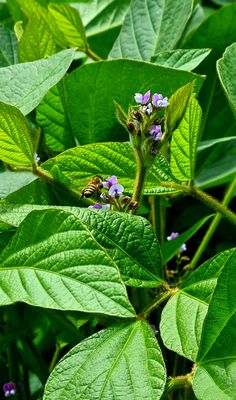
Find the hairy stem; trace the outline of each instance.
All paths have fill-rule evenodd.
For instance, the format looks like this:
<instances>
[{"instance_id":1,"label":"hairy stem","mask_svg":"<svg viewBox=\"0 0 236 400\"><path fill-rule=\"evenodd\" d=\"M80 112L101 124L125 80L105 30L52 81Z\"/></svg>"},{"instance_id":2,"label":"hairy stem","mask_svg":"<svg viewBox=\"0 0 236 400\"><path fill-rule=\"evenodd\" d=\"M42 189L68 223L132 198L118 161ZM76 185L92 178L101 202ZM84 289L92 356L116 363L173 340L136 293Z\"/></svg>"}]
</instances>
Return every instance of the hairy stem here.
<instances>
[{"instance_id":1,"label":"hairy stem","mask_svg":"<svg viewBox=\"0 0 236 400\"><path fill-rule=\"evenodd\" d=\"M140 205L144 188L145 180L148 170L148 168L143 166L140 150L134 149L136 159L137 163L137 170L134 187L132 198L132 201L135 201Z\"/></svg>"},{"instance_id":2,"label":"hairy stem","mask_svg":"<svg viewBox=\"0 0 236 400\"><path fill-rule=\"evenodd\" d=\"M160 297L153 303L142 311L138 316L141 319L147 319L150 314L160 305L168 299L173 295L175 294L178 289L174 289L168 288L162 295L161 297Z\"/></svg>"},{"instance_id":3,"label":"hairy stem","mask_svg":"<svg viewBox=\"0 0 236 400\"><path fill-rule=\"evenodd\" d=\"M209 226L209 227L202 240L191 262L191 266L190 268L191 270L195 269L204 252L216 230L219 223L222 218L222 214L218 213L217 213ZM234 192L236 189L236 176L234 179L228 187L225 193L222 203L223 206L227 207L234 194Z\"/></svg>"},{"instance_id":4,"label":"hairy stem","mask_svg":"<svg viewBox=\"0 0 236 400\"><path fill-rule=\"evenodd\" d=\"M194 370L189 373L185 375L182 376L170 377L167 383L167 387L165 393L166 394L175 390L183 388L188 388L192 386L192 383L194 375Z\"/></svg>"},{"instance_id":5,"label":"hairy stem","mask_svg":"<svg viewBox=\"0 0 236 400\"><path fill-rule=\"evenodd\" d=\"M102 58L96 54L96 53L92 51L90 47L88 47L86 51L86 53L89 57L95 61L102 61Z\"/></svg>"}]
</instances>

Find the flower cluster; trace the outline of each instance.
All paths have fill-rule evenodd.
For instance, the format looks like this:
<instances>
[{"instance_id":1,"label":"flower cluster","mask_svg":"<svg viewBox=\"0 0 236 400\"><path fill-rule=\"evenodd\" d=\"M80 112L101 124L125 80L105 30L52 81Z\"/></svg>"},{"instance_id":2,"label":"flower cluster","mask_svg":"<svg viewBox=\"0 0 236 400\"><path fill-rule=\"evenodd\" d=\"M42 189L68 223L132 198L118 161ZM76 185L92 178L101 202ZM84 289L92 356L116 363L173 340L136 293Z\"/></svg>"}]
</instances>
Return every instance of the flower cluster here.
<instances>
[{"instance_id":1,"label":"flower cluster","mask_svg":"<svg viewBox=\"0 0 236 400\"><path fill-rule=\"evenodd\" d=\"M113 175L113 176L109 177L102 182L102 187L105 191L100 194L101 201L106 204L95 203L87 208L106 210L112 209L110 210L126 211L137 208L137 203L133 201L130 197L123 194L124 188L118 181L117 177Z\"/></svg>"},{"instance_id":2,"label":"flower cluster","mask_svg":"<svg viewBox=\"0 0 236 400\"><path fill-rule=\"evenodd\" d=\"M179 235L179 233L177 232L172 232L168 237L167 235L167 240L170 241L177 238ZM179 249L179 253L181 254L181 253L186 251L187 249L187 247L185 243L183 243Z\"/></svg>"},{"instance_id":3,"label":"flower cluster","mask_svg":"<svg viewBox=\"0 0 236 400\"><path fill-rule=\"evenodd\" d=\"M12 382L8 382L3 385L3 390L5 398L6 397L10 397L15 395L16 393L16 387L14 383Z\"/></svg>"},{"instance_id":4,"label":"flower cluster","mask_svg":"<svg viewBox=\"0 0 236 400\"><path fill-rule=\"evenodd\" d=\"M144 111L148 110L148 113L151 113L153 109L152 105L153 106L157 108L161 108L166 107L169 105L168 99L166 96L164 99L162 94L155 93L152 97L152 101L150 102L149 102L151 94L150 90L149 90L143 95L140 93L135 93L135 94L134 98L137 103L139 103L145 107L143 111L146 110Z\"/></svg>"}]
</instances>

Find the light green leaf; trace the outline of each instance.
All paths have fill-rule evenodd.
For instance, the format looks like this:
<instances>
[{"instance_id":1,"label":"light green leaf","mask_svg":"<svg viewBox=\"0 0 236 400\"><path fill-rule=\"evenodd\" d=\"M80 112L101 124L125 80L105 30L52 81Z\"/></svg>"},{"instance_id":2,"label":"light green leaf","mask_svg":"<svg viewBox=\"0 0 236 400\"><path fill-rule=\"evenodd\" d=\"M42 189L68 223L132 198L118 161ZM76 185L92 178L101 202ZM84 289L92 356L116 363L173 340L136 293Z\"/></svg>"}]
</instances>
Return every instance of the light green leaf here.
<instances>
[{"instance_id":1,"label":"light green leaf","mask_svg":"<svg viewBox=\"0 0 236 400\"><path fill-rule=\"evenodd\" d=\"M212 216L213 215L209 215L209 216L203 218L199 221L197 222L190 228L186 231L181 234L175 239L169 241L165 241L161 246L161 249L163 261L163 265L172 259L178 252L181 246L182 245L194 235Z\"/></svg>"},{"instance_id":2,"label":"light green leaf","mask_svg":"<svg viewBox=\"0 0 236 400\"><path fill-rule=\"evenodd\" d=\"M175 129L177 128L181 121L184 115L192 94L195 82L191 81L185 85L178 88L171 96L169 100L169 105L166 112L166 123L168 132L170 133Z\"/></svg>"},{"instance_id":3,"label":"light green leaf","mask_svg":"<svg viewBox=\"0 0 236 400\"><path fill-rule=\"evenodd\" d=\"M159 245L156 239L150 224L148 221L140 217L131 216L123 213L99 212L89 210L75 207L61 207L52 206L53 209L63 210L74 214L98 243L103 247L116 265L120 269L123 279L127 285L141 287L155 287L160 285L162 279L161 258ZM22 206L0 205L2 222L11 223L16 226L33 210L42 210L49 209L49 206L36 206L24 205Z\"/></svg>"},{"instance_id":4,"label":"light green leaf","mask_svg":"<svg viewBox=\"0 0 236 400\"><path fill-rule=\"evenodd\" d=\"M211 51L211 49L179 49L177 50L173 50L162 52L157 53L156 55L152 57L151 61L154 63L165 66L178 69L190 71L196 68L208 55Z\"/></svg>"},{"instance_id":5,"label":"light green leaf","mask_svg":"<svg viewBox=\"0 0 236 400\"><path fill-rule=\"evenodd\" d=\"M202 151L218 144L221 143L232 141L234 141L236 140L236 136L232 136L228 137L225 137L213 139L209 140L201 141L198 146L198 152Z\"/></svg>"},{"instance_id":6,"label":"light green leaf","mask_svg":"<svg viewBox=\"0 0 236 400\"><path fill-rule=\"evenodd\" d=\"M0 103L0 159L5 162L12 165L31 165L34 161L34 155L33 146L31 141L29 129L26 118L23 115L18 109L8 104Z\"/></svg>"},{"instance_id":7,"label":"light green leaf","mask_svg":"<svg viewBox=\"0 0 236 400\"><path fill-rule=\"evenodd\" d=\"M26 62L33 61L50 56L56 52L56 44L52 33L47 22L41 17L35 14L30 18L30 19L20 40L18 52L19 54L19 62Z\"/></svg>"},{"instance_id":8,"label":"light green leaf","mask_svg":"<svg viewBox=\"0 0 236 400\"><path fill-rule=\"evenodd\" d=\"M172 133L171 146L171 158L170 162L171 170L174 176L181 181L190 180L194 178L198 140L201 122L202 111L196 99L192 98L189 102L184 115L177 129Z\"/></svg>"},{"instance_id":9,"label":"light green leaf","mask_svg":"<svg viewBox=\"0 0 236 400\"><path fill-rule=\"evenodd\" d=\"M127 112L130 103L134 103L134 95L136 92L145 93L149 88L154 94L157 90L165 96L169 96L181 86L196 79L196 92L199 92L201 86L204 78L190 72L177 70L132 60L110 60L88 64L81 67L72 72L65 80L66 97L68 117L70 120L74 135L80 144L94 143L100 141L120 141L128 139L128 134L120 124L116 121L114 102L115 101Z\"/></svg>"},{"instance_id":10,"label":"light green leaf","mask_svg":"<svg viewBox=\"0 0 236 400\"><path fill-rule=\"evenodd\" d=\"M235 377L236 371L236 345L234 340L236 323L236 303L235 299L236 283L236 271L235 267L236 259L236 249L231 249L226 260L221 260L222 271L218 279L204 324L199 352L197 358L197 368L193 383L193 389L196 395L199 400L210 400L217 399L230 400L235 397L236 385Z\"/></svg>"},{"instance_id":11,"label":"light green leaf","mask_svg":"<svg viewBox=\"0 0 236 400\"><path fill-rule=\"evenodd\" d=\"M40 126L45 137L47 146L54 151L60 152L75 146L76 145L67 116L65 104L64 90L64 86L63 82L52 88L46 95L43 100L39 105L36 110L36 115L37 121Z\"/></svg>"},{"instance_id":12,"label":"light green leaf","mask_svg":"<svg viewBox=\"0 0 236 400\"><path fill-rule=\"evenodd\" d=\"M58 27L63 34L67 43L67 46L72 47L77 47L81 51L86 51L87 46L86 42L86 38L83 25L78 11L66 4L50 4L48 8L56 23Z\"/></svg>"},{"instance_id":13,"label":"light green leaf","mask_svg":"<svg viewBox=\"0 0 236 400\"><path fill-rule=\"evenodd\" d=\"M93 399L114 400L129 400L136 399L157 400L161 398L165 385L166 375L164 363L158 343L151 329L145 321L137 321L133 323L119 324L114 325L91 336L72 349L60 362L56 367L50 376L46 385L43 400L63 400L66 396L74 399L78 398L82 400Z\"/></svg>"},{"instance_id":14,"label":"light green leaf","mask_svg":"<svg viewBox=\"0 0 236 400\"><path fill-rule=\"evenodd\" d=\"M37 178L30 172L24 172L18 173L10 171L1 171L0 174L0 198L1 198L5 197L11 193L16 191L22 187L23 187L31 182Z\"/></svg>"},{"instance_id":15,"label":"light green leaf","mask_svg":"<svg viewBox=\"0 0 236 400\"><path fill-rule=\"evenodd\" d=\"M104 179L115 174L119 181L124 187L126 192L131 193L133 189L136 172L136 162L131 144L127 142L108 142L106 143L96 143L88 145L80 146L68 150L42 164L43 168L50 171L58 179L63 183L71 186L77 190L82 190L93 176L101 175ZM160 156L155 159L155 162L146 180L145 194L164 194L177 191L174 189L168 188L161 186L161 181L167 180L171 182L177 182L171 173L169 165L163 156Z\"/></svg>"},{"instance_id":16,"label":"light green leaf","mask_svg":"<svg viewBox=\"0 0 236 400\"><path fill-rule=\"evenodd\" d=\"M202 333L203 325L214 290L216 286L217 280L223 266L231 256L232 252L228 250L207 261L203 264L195 271L191 275L184 283L176 294L169 300L162 313L161 319L160 330L162 339L166 347L182 356L194 361L196 361Z\"/></svg>"},{"instance_id":17,"label":"light green leaf","mask_svg":"<svg viewBox=\"0 0 236 400\"><path fill-rule=\"evenodd\" d=\"M23 114L25 115L32 111L40 102L51 87L55 85L65 74L73 59L75 50L73 49L69 49L60 52L46 59L36 61L27 63L18 64L0 69L0 78L1 82L0 93L0 100L15 106L20 109Z\"/></svg>"},{"instance_id":18,"label":"light green leaf","mask_svg":"<svg viewBox=\"0 0 236 400\"><path fill-rule=\"evenodd\" d=\"M181 2L169 0L133 0L130 7L119 35L109 55L113 58L126 58L141 59L149 61L153 55L160 51L173 49L179 40L187 22L191 14L192 6L192 0L185 0Z\"/></svg>"},{"instance_id":19,"label":"light green leaf","mask_svg":"<svg viewBox=\"0 0 236 400\"><path fill-rule=\"evenodd\" d=\"M93 313L99 313L127 318L134 316L134 311L128 300L125 289L114 261L97 241L84 223L72 214L57 210L48 210L44 211L35 211L26 217L9 243L0 255L0 277L1 305L11 304L20 301L36 306L62 310L74 310Z\"/></svg>"},{"instance_id":20,"label":"light green leaf","mask_svg":"<svg viewBox=\"0 0 236 400\"><path fill-rule=\"evenodd\" d=\"M12 33L8 28L3 25L0 25L0 67L3 67L11 65L17 63L17 40L15 35L13 31Z\"/></svg>"},{"instance_id":21,"label":"light green leaf","mask_svg":"<svg viewBox=\"0 0 236 400\"><path fill-rule=\"evenodd\" d=\"M236 117L236 85L233 72L235 67L236 51L236 43L234 43L226 49L221 59L217 61L217 72L223 88L228 99L230 105Z\"/></svg>"}]
</instances>

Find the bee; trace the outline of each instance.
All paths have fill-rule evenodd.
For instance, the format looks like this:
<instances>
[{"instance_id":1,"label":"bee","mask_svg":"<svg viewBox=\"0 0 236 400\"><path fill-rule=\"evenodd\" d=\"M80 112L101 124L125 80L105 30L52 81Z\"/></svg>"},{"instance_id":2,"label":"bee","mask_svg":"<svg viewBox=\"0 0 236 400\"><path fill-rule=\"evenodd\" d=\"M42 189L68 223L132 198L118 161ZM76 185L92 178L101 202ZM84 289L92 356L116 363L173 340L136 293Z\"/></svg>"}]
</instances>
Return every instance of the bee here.
<instances>
[{"instance_id":1,"label":"bee","mask_svg":"<svg viewBox=\"0 0 236 400\"><path fill-rule=\"evenodd\" d=\"M103 186L102 181L103 183L103 179L102 177L98 175L99 176L95 176L90 180L82 191L81 199L82 198L84 197L87 198L91 197L95 194L99 195L101 192L101 190L100 190Z\"/></svg>"}]
</instances>

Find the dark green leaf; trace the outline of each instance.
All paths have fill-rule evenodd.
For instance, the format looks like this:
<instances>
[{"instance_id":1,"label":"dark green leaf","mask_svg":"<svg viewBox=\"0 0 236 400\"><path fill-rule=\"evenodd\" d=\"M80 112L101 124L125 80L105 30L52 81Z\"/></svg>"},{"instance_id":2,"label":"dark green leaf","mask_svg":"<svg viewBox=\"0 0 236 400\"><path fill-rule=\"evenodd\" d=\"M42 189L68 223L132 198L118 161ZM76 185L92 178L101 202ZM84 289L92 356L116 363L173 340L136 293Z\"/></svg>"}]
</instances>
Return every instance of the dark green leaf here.
<instances>
[{"instance_id":1,"label":"dark green leaf","mask_svg":"<svg viewBox=\"0 0 236 400\"><path fill-rule=\"evenodd\" d=\"M169 0L159 1L161 0L134 0L131 4L120 33L109 55L113 58L128 58L150 60L153 55L160 51L173 49L179 40L187 22L191 14L192 4L192 0L185 0L181 2Z\"/></svg>"},{"instance_id":2,"label":"dark green leaf","mask_svg":"<svg viewBox=\"0 0 236 400\"><path fill-rule=\"evenodd\" d=\"M75 50L73 49L68 49L60 52L46 59L36 61L27 63L18 64L0 69L0 78L1 82L0 93L0 100L13 105L20 109L25 115L32 111L40 102L51 87L55 85L65 74L73 59Z\"/></svg>"},{"instance_id":3,"label":"dark green leaf","mask_svg":"<svg viewBox=\"0 0 236 400\"><path fill-rule=\"evenodd\" d=\"M123 400L136 399L158 400L162 395L165 385L166 374L164 363L158 343L151 329L145 321L137 321L132 323L114 325L89 337L71 350L61 361L51 374L45 388L43 400L61 400L67 397L83 399Z\"/></svg>"},{"instance_id":4,"label":"dark green leaf","mask_svg":"<svg viewBox=\"0 0 236 400\"><path fill-rule=\"evenodd\" d=\"M0 269L1 305L11 304L20 301L36 306L64 310L75 310L93 313L99 313L127 318L134 316L134 311L128 300L124 286L115 263L107 252L97 241L84 222L72 214L59 210L48 210L44 211L35 211L26 217L9 243L0 256Z\"/></svg>"},{"instance_id":5,"label":"dark green leaf","mask_svg":"<svg viewBox=\"0 0 236 400\"><path fill-rule=\"evenodd\" d=\"M230 104L234 113L235 113L236 116L236 86L233 72L235 67L236 51L236 43L233 44L227 48L221 59L217 61L217 69L220 80L223 88Z\"/></svg>"},{"instance_id":6,"label":"dark green leaf","mask_svg":"<svg viewBox=\"0 0 236 400\"><path fill-rule=\"evenodd\" d=\"M33 147L27 122L26 118L23 115L17 108L12 106L8 104L0 103L0 159L9 164L16 165L28 165L33 164L34 160L34 154Z\"/></svg>"},{"instance_id":7,"label":"dark green leaf","mask_svg":"<svg viewBox=\"0 0 236 400\"><path fill-rule=\"evenodd\" d=\"M15 35L13 31L12 33L8 28L3 25L0 25L0 66L3 67L11 65L17 63L17 40Z\"/></svg>"}]
</instances>

